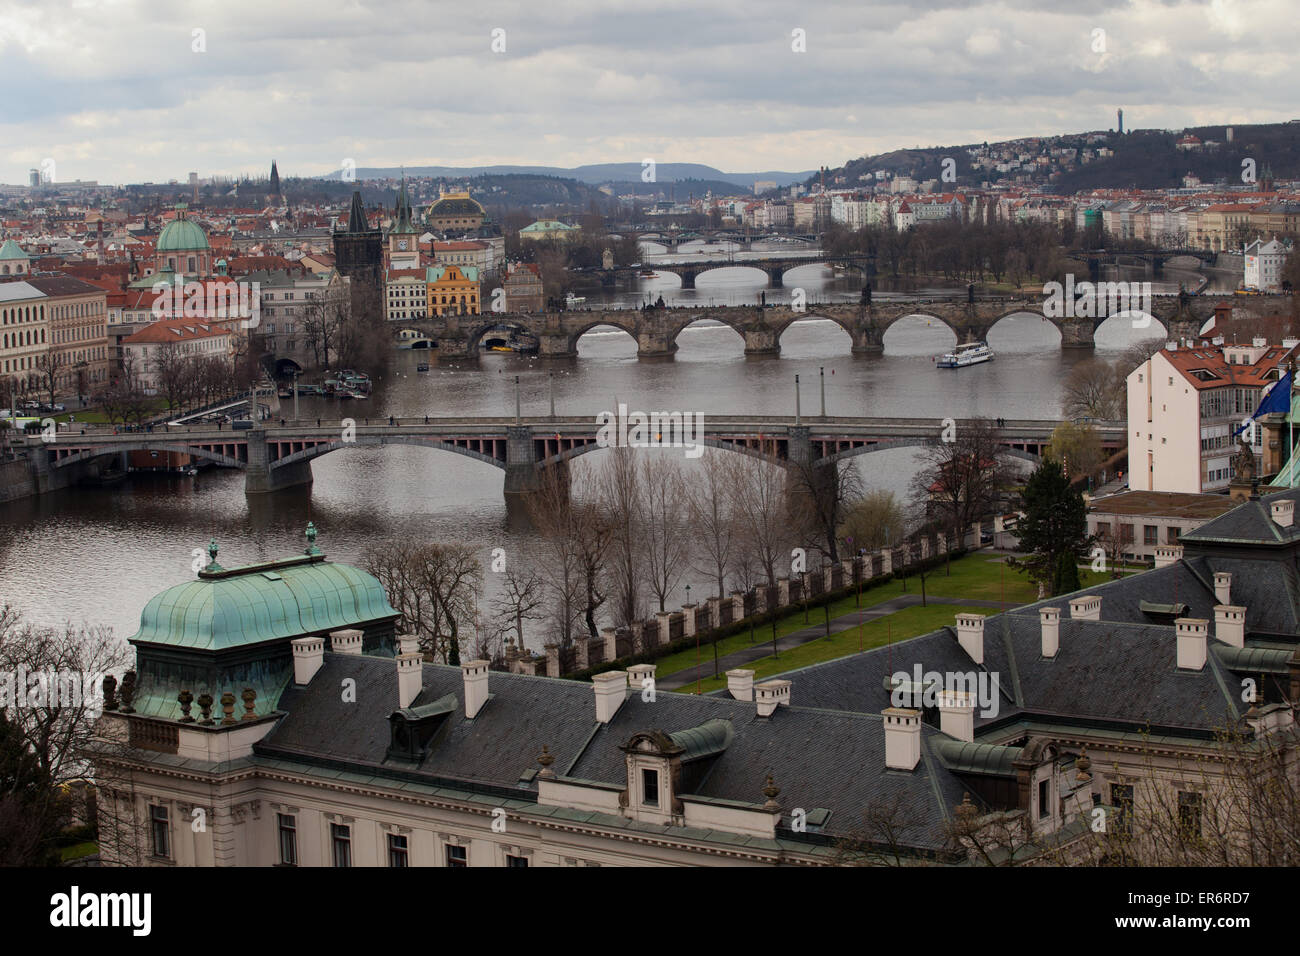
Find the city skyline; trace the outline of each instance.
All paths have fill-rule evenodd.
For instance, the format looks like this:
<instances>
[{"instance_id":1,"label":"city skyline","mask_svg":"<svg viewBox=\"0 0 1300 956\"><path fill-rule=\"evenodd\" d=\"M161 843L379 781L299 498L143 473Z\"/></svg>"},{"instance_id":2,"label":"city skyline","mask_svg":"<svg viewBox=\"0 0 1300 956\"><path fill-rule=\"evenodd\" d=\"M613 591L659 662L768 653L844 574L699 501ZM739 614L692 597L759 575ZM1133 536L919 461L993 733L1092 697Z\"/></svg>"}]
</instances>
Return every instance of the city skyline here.
<instances>
[{"instance_id":1,"label":"city skyline","mask_svg":"<svg viewBox=\"0 0 1300 956\"><path fill-rule=\"evenodd\" d=\"M867 10L794 9L771 3L700 11L672 3L613 15L591 9L520 13L489 3L470 17L444 17L419 6L323 9L293 3L268 11L237 3L213 13L177 8L147 11L132 3L73 3L66 8L0 2L0 79L31 94L9 104L0 129L11 146L0 152L0 182L26 184L29 170L52 158L58 181L165 182L196 170L201 176L263 174L273 156L286 176L325 176L351 158L359 166L524 164L566 166L605 162L699 162L728 172L801 171L899 147L949 145L1114 127L1116 108L1124 108L1126 129L1285 121L1294 117L1285 93L1295 72L1284 53L1283 4L1217 1L1190 8L1098 3L1062 14L1035 3L1016 3L1014 18L999 4L935 4L921 10L890 5ZM129 47L150 53L121 62L108 53Z\"/></svg>"}]
</instances>

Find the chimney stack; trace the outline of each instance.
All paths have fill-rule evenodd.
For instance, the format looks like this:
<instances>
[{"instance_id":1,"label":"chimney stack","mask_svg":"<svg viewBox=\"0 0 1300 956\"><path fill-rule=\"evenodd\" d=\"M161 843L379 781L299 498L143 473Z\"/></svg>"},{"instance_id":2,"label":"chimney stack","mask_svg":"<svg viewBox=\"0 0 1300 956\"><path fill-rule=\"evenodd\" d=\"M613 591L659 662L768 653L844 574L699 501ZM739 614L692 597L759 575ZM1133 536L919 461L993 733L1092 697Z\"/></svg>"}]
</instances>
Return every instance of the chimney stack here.
<instances>
[{"instance_id":1,"label":"chimney stack","mask_svg":"<svg viewBox=\"0 0 1300 956\"><path fill-rule=\"evenodd\" d=\"M1205 666L1208 650L1208 622L1203 619L1179 618L1175 620L1176 636L1176 661L1178 669L1199 671Z\"/></svg>"},{"instance_id":2,"label":"chimney stack","mask_svg":"<svg viewBox=\"0 0 1300 956\"><path fill-rule=\"evenodd\" d=\"M1215 637L1222 642L1238 648L1244 648L1245 620L1246 607L1220 604L1214 607L1215 623Z\"/></svg>"},{"instance_id":3,"label":"chimney stack","mask_svg":"<svg viewBox=\"0 0 1300 956\"><path fill-rule=\"evenodd\" d=\"M1041 638L1041 656L1050 659L1055 657L1059 648L1059 625L1061 609L1057 607L1041 607L1040 612Z\"/></svg>"},{"instance_id":4,"label":"chimney stack","mask_svg":"<svg viewBox=\"0 0 1300 956\"><path fill-rule=\"evenodd\" d=\"M363 633L360 629L343 629L330 633L331 645L331 651L335 653L353 655L360 655L362 651Z\"/></svg>"},{"instance_id":5,"label":"chimney stack","mask_svg":"<svg viewBox=\"0 0 1300 956\"><path fill-rule=\"evenodd\" d=\"M955 739L967 742L974 742L974 714L976 707L974 695L966 692L952 691L944 691L939 694L940 726L941 731Z\"/></svg>"},{"instance_id":6,"label":"chimney stack","mask_svg":"<svg viewBox=\"0 0 1300 956\"><path fill-rule=\"evenodd\" d=\"M759 717L768 717L775 711L778 706L789 706L791 693L791 681L781 679L768 681L754 686L755 699L757 703L757 713Z\"/></svg>"},{"instance_id":7,"label":"chimney stack","mask_svg":"<svg viewBox=\"0 0 1300 956\"><path fill-rule=\"evenodd\" d=\"M489 661L480 659L462 664L462 672L465 703L465 714L467 719L473 719L488 700L488 683Z\"/></svg>"},{"instance_id":8,"label":"chimney stack","mask_svg":"<svg viewBox=\"0 0 1300 956\"><path fill-rule=\"evenodd\" d=\"M1274 522L1281 528L1288 528L1292 526L1294 518L1294 499L1283 499L1270 501L1271 516Z\"/></svg>"},{"instance_id":9,"label":"chimney stack","mask_svg":"<svg viewBox=\"0 0 1300 956\"><path fill-rule=\"evenodd\" d=\"M629 679L629 684L636 692L646 687L653 687L657 668L655 664L635 664L626 669ZM652 683L647 686L644 682L647 677Z\"/></svg>"},{"instance_id":10,"label":"chimney stack","mask_svg":"<svg viewBox=\"0 0 1300 956\"><path fill-rule=\"evenodd\" d=\"M1069 603L1071 619L1077 620L1100 621L1101 595L1088 595L1072 599Z\"/></svg>"},{"instance_id":11,"label":"chimney stack","mask_svg":"<svg viewBox=\"0 0 1300 956\"><path fill-rule=\"evenodd\" d=\"M324 642L323 638L316 636L299 638L291 641L294 666L294 683L298 685L307 685L323 664Z\"/></svg>"},{"instance_id":12,"label":"chimney stack","mask_svg":"<svg viewBox=\"0 0 1300 956\"><path fill-rule=\"evenodd\" d=\"M419 695L422 688L422 656L417 652L410 653L404 652L397 656L397 663L399 703L399 709L406 709Z\"/></svg>"},{"instance_id":13,"label":"chimney stack","mask_svg":"<svg viewBox=\"0 0 1300 956\"><path fill-rule=\"evenodd\" d=\"M1181 545L1165 545L1155 547L1154 562L1154 567L1159 568L1177 563L1183 557L1183 549Z\"/></svg>"},{"instance_id":14,"label":"chimney stack","mask_svg":"<svg viewBox=\"0 0 1300 956\"><path fill-rule=\"evenodd\" d=\"M915 769L920 760L921 730L921 714L919 710L889 707L882 711L885 741L885 761L887 769L910 771Z\"/></svg>"},{"instance_id":15,"label":"chimney stack","mask_svg":"<svg viewBox=\"0 0 1300 956\"><path fill-rule=\"evenodd\" d=\"M976 664L983 664L984 657L983 648L983 637L985 616L978 614L957 614L956 619L956 627L958 640L961 646Z\"/></svg>"},{"instance_id":16,"label":"chimney stack","mask_svg":"<svg viewBox=\"0 0 1300 956\"><path fill-rule=\"evenodd\" d=\"M1231 586L1232 574L1229 572L1214 572L1214 589L1216 602L1221 605L1229 605L1231 602Z\"/></svg>"},{"instance_id":17,"label":"chimney stack","mask_svg":"<svg viewBox=\"0 0 1300 956\"><path fill-rule=\"evenodd\" d=\"M622 669L595 674L593 679L596 701L596 718L598 722L607 724L611 721L625 700L628 684L628 673Z\"/></svg>"},{"instance_id":18,"label":"chimney stack","mask_svg":"<svg viewBox=\"0 0 1300 956\"><path fill-rule=\"evenodd\" d=\"M755 674L754 670L734 669L726 672L728 690L734 700L747 701L753 701L754 678Z\"/></svg>"}]
</instances>

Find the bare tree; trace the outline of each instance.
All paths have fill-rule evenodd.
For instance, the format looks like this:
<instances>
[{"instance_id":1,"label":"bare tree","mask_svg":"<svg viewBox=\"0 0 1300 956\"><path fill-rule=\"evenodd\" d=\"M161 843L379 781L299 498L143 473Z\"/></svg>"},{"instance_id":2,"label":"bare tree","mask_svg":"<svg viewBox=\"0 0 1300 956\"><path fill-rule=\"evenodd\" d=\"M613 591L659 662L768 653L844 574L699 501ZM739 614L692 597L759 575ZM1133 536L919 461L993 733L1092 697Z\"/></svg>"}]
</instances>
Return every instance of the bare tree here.
<instances>
[{"instance_id":1,"label":"bare tree","mask_svg":"<svg viewBox=\"0 0 1300 956\"><path fill-rule=\"evenodd\" d=\"M715 449L707 449L703 457L699 478L688 487L686 498L691 527L699 545L700 571L710 575L716 583L718 597L723 597L727 570L733 562L739 530L733 506L732 487L736 480L737 457L731 453Z\"/></svg>"},{"instance_id":2,"label":"bare tree","mask_svg":"<svg viewBox=\"0 0 1300 956\"><path fill-rule=\"evenodd\" d=\"M45 352L37 356L35 362L35 370L42 389L48 396L48 405L53 406L56 400L60 377L69 364L69 353L56 349L54 344L50 343Z\"/></svg>"},{"instance_id":3,"label":"bare tree","mask_svg":"<svg viewBox=\"0 0 1300 956\"><path fill-rule=\"evenodd\" d=\"M1091 418L1105 420L1116 420L1124 417L1127 372L1120 373L1117 368L1100 359L1090 358L1079 363L1072 368L1062 384L1062 402L1064 414L1070 418Z\"/></svg>"},{"instance_id":4,"label":"bare tree","mask_svg":"<svg viewBox=\"0 0 1300 956\"><path fill-rule=\"evenodd\" d=\"M541 574L527 564L520 566L516 564L511 566L504 572L502 593L494 601L494 618L499 630L507 634L513 632L513 641L521 650L524 646L524 620L538 620L541 616L539 612L544 603L545 581Z\"/></svg>"},{"instance_id":5,"label":"bare tree","mask_svg":"<svg viewBox=\"0 0 1300 956\"><path fill-rule=\"evenodd\" d=\"M790 462L789 469L792 496L790 505L799 527L820 540L816 549L833 562L839 560L839 528L846 510L852 508L862 496L864 490L859 471L849 462Z\"/></svg>"},{"instance_id":6,"label":"bare tree","mask_svg":"<svg viewBox=\"0 0 1300 956\"><path fill-rule=\"evenodd\" d=\"M640 515L650 589L657 599L659 612L665 611L667 599L674 590L688 566L690 554L690 529L683 511L686 496L684 479L679 460L660 456L646 457L642 460L638 478L639 488Z\"/></svg>"},{"instance_id":7,"label":"bare tree","mask_svg":"<svg viewBox=\"0 0 1300 956\"><path fill-rule=\"evenodd\" d=\"M640 590L644 577L642 539L643 535L642 504L639 500L640 484L633 449L626 447L610 448L600 476L600 495L602 508L609 517L611 526L608 568L608 580L613 599L614 622L616 626L627 626L642 619L644 609Z\"/></svg>"},{"instance_id":8,"label":"bare tree","mask_svg":"<svg viewBox=\"0 0 1300 956\"><path fill-rule=\"evenodd\" d=\"M873 551L889 545L896 545L904 539L905 519L902 507L891 490L878 489L866 494L846 510L839 531L839 537L851 548Z\"/></svg>"},{"instance_id":9,"label":"bare tree","mask_svg":"<svg viewBox=\"0 0 1300 956\"><path fill-rule=\"evenodd\" d=\"M461 631L476 620L477 599L482 586L482 567L471 548L462 544L412 543L394 539L370 547L362 555L363 566L383 584L390 602L400 613L405 630L416 635L422 651L449 664L460 664Z\"/></svg>"},{"instance_id":10,"label":"bare tree","mask_svg":"<svg viewBox=\"0 0 1300 956\"><path fill-rule=\"evenodd\" d=\"M778 570L787 562L796 541L787 492L787 475L781 467L770 462L747 456L738 461L732 491L731 511L737 518L739 532L737 557L732 567L751 559L759 568L768 585L776 585Z\"/></svg>"}]
</instances>

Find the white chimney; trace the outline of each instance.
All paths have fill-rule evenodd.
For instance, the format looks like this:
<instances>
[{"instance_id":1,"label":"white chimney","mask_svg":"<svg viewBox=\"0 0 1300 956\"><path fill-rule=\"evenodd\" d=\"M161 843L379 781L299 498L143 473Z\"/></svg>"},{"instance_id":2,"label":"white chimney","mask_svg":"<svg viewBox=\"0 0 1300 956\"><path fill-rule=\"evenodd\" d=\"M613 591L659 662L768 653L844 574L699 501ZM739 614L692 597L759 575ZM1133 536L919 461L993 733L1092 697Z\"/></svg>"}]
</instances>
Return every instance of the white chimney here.
<instances>
[{"instance_id":1,"label":"white chimney","mask_svg":"<svg viewBox=\"0 0 1300 956\"><path fill-rule=\"evenodd\" d=\"M1214 607L1215 623L1215 638L1222 642L1238 648L1244 648L1245 620L1246 607L1221 604Z\"/></svg>"},{"instance_id":2,"label":"white chimney","mask_svg":"<svg viewBox=\"0 0 1300 956\"><path fill-rule=\"evenodd\" d=\"M410 654L419 652L418 643L418 639L415 635L409 634L399 635L397 639L398 649L398 654Z\"/></svg>"},{"instance_id":3,"label":"white chimney","mask_svg":"<svg viewBox=\"0 0 1300 956\"><path fill-rule=\"evenodd\" d=\"M1267 337L1253 337L1252 342L1253 347L1259 348L1267 346Z\"/></svg>"},{"instance_id":4,"label":"white chimney","mask_svg":"<svg viewBox=\"0 0 1300 956\"><path fill-rule=\"evenodd\" d=\"M653 687L656 673L656 665L650 664L636 664L628 668L629 685L637 692L646 687ZM648 686L644 682L647 677L651 682Z\"/></svg>"},{"instance_id":5,"label":"white chimney","mask_svg":"<svg viewBox=\"0 0 1300 956\"><path fill-rule=\"evenodd\" d=\"M1229 572L1214 572L1214 585L1215 597L1217 604L1226 605L1230 604L1231 596L1231 586L1232 574Z\"/></svg>"},{"instance_id":6,"label":"white chimney","mask_svg":"<svg viewBox=\"0 0 1300 956\"><path fill-rule=\"evenodd\" d=\"M488 700L488 683L489 661L480 659L462 664L463 685L465 702L465 714L467 719L473 719Z\"/></svg>"},{"instance_id":7,"label":"white chimney","mask_svg":"<svg viewBox=\"0 0 1300 956\"><path fill-rule=\"evenodd\" d=\"M415 699L420 693L422 685L422 656L418 653L402 653L397 656L398 687L399 699L399 709L404 709L410 706Z\"/></svg>"},{"instance_id":8,"label":"white chimney","mask_svg":"<svg viewBox=\"0 0 1300 956\"><path fill-rule=\"evenodd\" d=\"M726 672L728 690L734 700L749 701L753 700L753 692L755 671L743 669L734 669Z\"/></svg>"},{"instance_id":9,"label":"white chimney","mask_svg":"<svg viewBox=\"0 0 1300 956\"><path fill-rule=\"evenodd\" d=\"M1292 527L1294 516L1294 500L1290 499L1273 500L1270 504L1272 520L1280 527L1287 528Z\"/></svg>"},{"instance_id":10,"label":"white chimney","mask_svg":"<svg viewBox=\"0 0 1300 956\"><path fill-rule=\"evenodd\" d=\"M776 710L777 706L789 706L791 693L791 680L771 680L754 686L755 698L757 705L757 713L759 717L768 717Z\"/></svg>"},{"instance_id":11,"label":"white chimney","mask_svg":"<svg viewBox=\"0 0 1300 956\"><path fill-rule=\"evenodd\" d=\"M596 720L601 723L610 723L626 698L628 683L628 673L622 669L595 674L593 679L596 701Z\"/></svg>"},{"instance_id":12,"label":"white chimney","mask_svg":"<svg viewBox=\"0 0 1300 956\"><path fill-rule=\"evenodd\" d=\"M976 704L974 695L966 692L950 691L943 691L939 696L940 724L941 731L955 739L967 742L974 742L974 715Z\"/></svg>"},{"instance_id":13,"label":"white chimney","mask_svg":"<svg viewBox=\"0 0 1300 956\"><path fill-rule=\"evenodd\" d=\"M330 633L332 652L341 654L360 655L362 651L363 632L358 629L343 629Z\"/></svg>"},{"instance_id":14,"label":"white chimney","mask_svg":"<svg viewBox=\"0 0 1300 956\"><path fill-rule=\"evenodd\" d=\"M921 730L921 712L913 709L889 707L882 711L885 741L885 764L888 769L911 771L915 769L920 760Z\"/></svg>"},{"instance_id":15,"label":"white chimney","mask_svg":"<svg viewBox=\"0 0 1300 956\"><path fill-rule=\"evenodd\" d=\"M982 664L984 659L983 648L983 637L985 616L978 614L957 614L956 619L956 627L958 640L961 646L976 664Z\"/></svg>"},{"instance_id":16,"label":"white chimney","mask_svg":"<svg viewBox=\"0 0 1300 956\"><path fill-rule=\"evenodd\" d=\"M1165 545L1155 547L1154 562L1154 568L1160 568L1174 564L1181 560L1183 555L1183 549L1181 545Z\"/></svg>"},{"instance_id":17,"label":"white chimney","mask_svg":"<svg viewBox=\"0 0 1300 956\"><path fill-rule=\"evenodd\" d=\"M1071 619L1077 620L1100 621L1101 596L1097 595L1089 595L1071 599L1069 603Z\"/></svg>"},{"instance_id":18,"label":"white chimney","mask_svg":"<svg viewBox=\"0 0 1300 956\"><path fill-rule=\"evenodd\" d=\"M1208 643L1208 622L1204 619L1178 618L1175 622L1177 647L1176 648L1176 662L1179 669L1200 671L1207 661Z\"/></svg>"},{"instance_id":19,"label":"white chimney","mask_svg":"<svg viewBox=\"0 0 1300 956\"><path fill-rule=\"evenodd\" d=\"M1059 648L1059 625L1061 609L1057 607L1041 607L1040 612L1041 638L1041 655L1045 658L1054 658Z\"/></svg>"},{"instance_id":20,"label":"white chimney","mask_svg":"<svg viewBox=\"0 0 1300 956\"><path fill-rule=\"evenodd\" d=\"M323 664L324 642L323 638L317 636L298 638L291 641L294 666L294 682L298 685L307 685Z\"/></svg>"}]
</instances>

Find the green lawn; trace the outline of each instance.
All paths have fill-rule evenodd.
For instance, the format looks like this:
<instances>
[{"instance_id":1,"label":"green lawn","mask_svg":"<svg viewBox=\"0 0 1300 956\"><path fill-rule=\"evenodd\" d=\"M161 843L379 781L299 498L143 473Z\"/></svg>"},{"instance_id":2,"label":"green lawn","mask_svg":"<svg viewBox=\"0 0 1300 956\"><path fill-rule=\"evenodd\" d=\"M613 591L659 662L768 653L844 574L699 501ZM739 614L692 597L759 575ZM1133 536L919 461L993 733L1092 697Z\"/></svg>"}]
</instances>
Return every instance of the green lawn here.
<instances>
[{"instance_id":1,"label":"green lawn","mask_svg":"<svg viewBox=\"0 0 1300 956\"><path fill-rule=\"evenodd\" d=\"M1000 556L977 552L952 561L948 574L942 565L926 574L925 595L963 600L989 600L1025 604L1037 601L1037 591L1024 574L1006 567ZM910 626L905 622L916 620L937 622L904 636L915 636L952 622L953 616L963 609L990 615L998 612L996 608L944 604L931 607L907 608L865 626L868 639L878 624L882 643L890 628ZM782 664L768 674L857 651L857 628L842 634L819 639L798 649L782 653L782 662L790 655L811 654L810 648L818 647L817 656L794 665ZM861 608L867 608L904 594L920 595L921 579L913 573L903 582L895 580L861 592ZM748 630L718 642L717 654L719 658L732 651L772 641L772 627L768 624L755 627L752 643ZM811 625L825 624L825 613L821 607L811 607L806 624L804 614L799 611L777 622L777 633L780 637ZM696 648L689 648L655 661L660 679L697 664ZM834 602L829 609L832 620L860 609L855 595ZM1082 588L1110 580L1109 574L1098 574L1082 567L1079 573ZM708 664L713 658L713 646L703 642L699 651L698 662Z\"/></svg>"},{"instance_id":2,"label":"green lawn","mask_svg":"<svg viewBox=\"0 0 1300 956\"><path fill-rule=\"evenodd\" d=\"M885 617L828 637L823 637L780 653L779 657L768 656L745 665L746 669L754 669L756 681L793 669L857 653L860 649L869 649L931 632L945 625L953 624L956 614L967 612L987 614L994 609L975 606L946 605L906 608ZM717 679L705 678L700 685L702 693L725 688L727 679L723 676ZM697 686L693 682L681 691L694 693Z\"/></svg>"},{"instance_id":3,"label":"green lawn","mask_svg":"<svg viewBox=\"0 0 1300 956\"><path fill-rule=\"evenodd\" d=\"M88 841L60 849L61 862L66 863L92 855L99 852L98 844L92 841Z\"/></svg>"}]
</instances>

